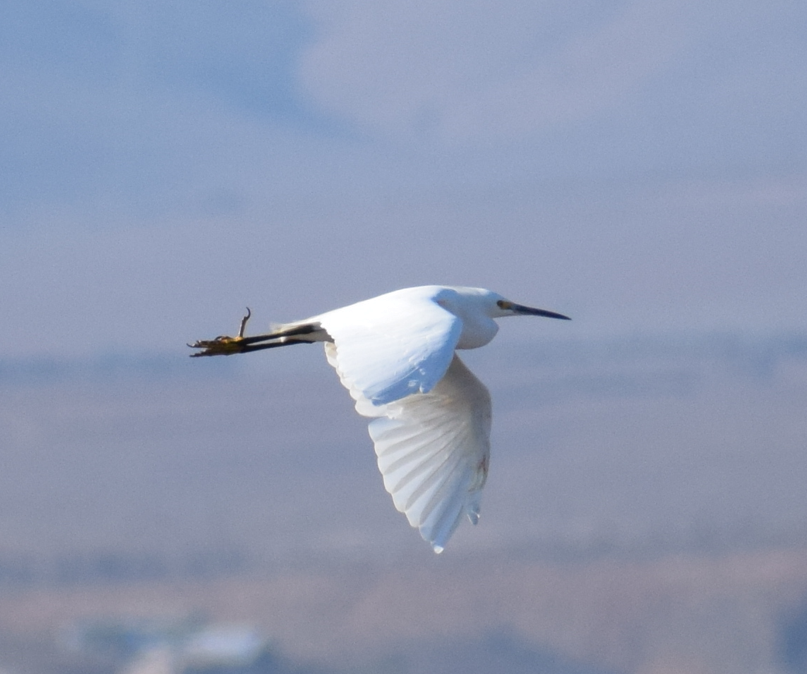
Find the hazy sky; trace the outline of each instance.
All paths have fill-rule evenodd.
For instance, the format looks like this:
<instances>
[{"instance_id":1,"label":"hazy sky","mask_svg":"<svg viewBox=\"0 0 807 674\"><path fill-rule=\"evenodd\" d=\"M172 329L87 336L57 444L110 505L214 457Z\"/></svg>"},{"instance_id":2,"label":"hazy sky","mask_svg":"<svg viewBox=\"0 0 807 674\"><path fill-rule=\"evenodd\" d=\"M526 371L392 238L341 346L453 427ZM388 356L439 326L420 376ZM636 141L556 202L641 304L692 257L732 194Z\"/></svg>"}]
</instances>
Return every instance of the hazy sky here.
<instances>
[{"instance_id":1,"label":"hazy sky","mask_svg":"<svg viewBox=\"0 0 807 674\"><path fill-rule=\"evenodd\" d=\"M5 357L180 349L184 341L234 330L245 304L252 306L257 324L299 318L397 287L431 282L487 286L522 302L570 313L576 320L563 328L568 336L723 329L763 332L807 329L804 298L807 279L807 6L799 0L660 0L656 2L501 0L495 3L443 0L382 3L365 0L334 2L30 0L0 3L0 225L0 342ZM560 336L555 324L541 332Z\"/></svg>"}]
</instances>

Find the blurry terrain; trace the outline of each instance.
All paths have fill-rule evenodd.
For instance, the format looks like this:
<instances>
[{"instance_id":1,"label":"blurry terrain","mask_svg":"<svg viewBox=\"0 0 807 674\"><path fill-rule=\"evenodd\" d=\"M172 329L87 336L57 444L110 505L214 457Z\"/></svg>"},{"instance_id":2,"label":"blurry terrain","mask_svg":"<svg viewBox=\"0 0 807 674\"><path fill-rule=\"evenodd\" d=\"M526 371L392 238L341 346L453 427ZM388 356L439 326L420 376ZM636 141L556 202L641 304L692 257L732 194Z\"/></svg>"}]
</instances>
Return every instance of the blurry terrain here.
<instances>
[{"instance_id":1,"label":"blurry terrain","mask_svg":"<svg viewBox=\"0 0 807 674\"><path fill-rule=\"evenodd\" d=\"M68 656L58 645L59 630L82 619L199 615L257 625L289 660L322 671L457 672L722 672L803 671L807 640L807 451L807 336L740 337L728 334L545 342L503 332L492 346L463 356L494 396L493 457L479 526L462 525L444 554L436 557L394 509L381 483L364 425L316 346L240 358L189 360L184 353L71 360L18 359L0 362L0 646L12 671L67 671Z\"/></svg>"}]
</instances>

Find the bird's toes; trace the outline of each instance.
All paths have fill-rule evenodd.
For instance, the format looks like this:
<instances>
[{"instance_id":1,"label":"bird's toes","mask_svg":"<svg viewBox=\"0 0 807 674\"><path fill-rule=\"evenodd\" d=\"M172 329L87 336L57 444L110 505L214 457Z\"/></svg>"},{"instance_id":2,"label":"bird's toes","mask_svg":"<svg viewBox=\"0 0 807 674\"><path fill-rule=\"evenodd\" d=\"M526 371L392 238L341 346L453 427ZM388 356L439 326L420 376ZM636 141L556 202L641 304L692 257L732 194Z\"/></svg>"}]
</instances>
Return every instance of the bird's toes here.
<instances>
[{"instance_id":1,"label":"bird's toes","mask_svg":"<svg viewBox=\"0 0 807 674\"><path fill-rule=\"evenodd\" d=\"M242 343L243 337L219 336L212 340L199 340L191 344L187 344L191 348L202 350L190 355L193 357L223 355L229 355L242 352L243 347Z\"/></svg>"}]
</instances>

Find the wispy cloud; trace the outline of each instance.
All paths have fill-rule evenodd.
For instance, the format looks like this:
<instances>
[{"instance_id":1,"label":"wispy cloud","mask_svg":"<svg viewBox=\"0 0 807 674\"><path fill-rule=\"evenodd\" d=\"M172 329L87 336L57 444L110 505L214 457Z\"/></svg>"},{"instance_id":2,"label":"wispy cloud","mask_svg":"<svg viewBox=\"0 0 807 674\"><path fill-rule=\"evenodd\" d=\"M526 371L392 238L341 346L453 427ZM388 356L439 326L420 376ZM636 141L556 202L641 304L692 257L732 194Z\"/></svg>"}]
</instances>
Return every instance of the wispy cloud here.
<instances>
[{"instance_id":1,"label":"wispy cloud","mask_svg":"<svg viewBox=\"0 0 807 674\"><path fill-rule=\"evenodd\" d=\"M641 114L640 96L666 85L658 79L680 77L680 70L695 67L716 86L726 85L745 64L735 59L734 49L754 51L765 62L761 48L769 38L759 34L784 25L762 27L753 20L766 9L754 2L709 4L672 0L655 3L630 2L602 3L524 2L517 0L500 3L415 2L392 4L358 0L342 3L310 2L306 5L317 21L319 39L305 51L301 73L309 94L322 106L382 134L455 143L488 143L495 140L540 137L559 125L591 120L619 109L622 113ZM763 98L767 85L759 72L750 74L757 97ZM697 84L678 93L688 100L700 96ZM729 94L720 109L730 115L734 97ZM782 24L792 11L782 7Z\"/></svg>"}]
</instances>

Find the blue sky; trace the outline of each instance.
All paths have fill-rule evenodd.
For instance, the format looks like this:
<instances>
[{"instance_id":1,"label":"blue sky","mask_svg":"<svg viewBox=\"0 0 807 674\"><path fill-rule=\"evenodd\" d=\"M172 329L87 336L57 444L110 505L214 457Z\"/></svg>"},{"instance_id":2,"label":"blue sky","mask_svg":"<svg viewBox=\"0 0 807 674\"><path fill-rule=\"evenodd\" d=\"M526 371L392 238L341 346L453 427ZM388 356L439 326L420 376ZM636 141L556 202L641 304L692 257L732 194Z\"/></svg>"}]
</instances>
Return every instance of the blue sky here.
<instances>
[{"instance_id":1,"label":"blue sky","mask_svg":"<svg viewBox=\"0 0 807 674\"><path fill-rule=\"evenodd\" d=\"M257 325L303 317L397 287L434 282L488 286L520 302L561 310L577 319L564 332L570 336L721 330L764 332L807 330L804 306L807 270L807 9L801 2L518 2L229 2L32 2L0 6L0 122L5 133L0 156L0 308L5 356L75 356L94 352L175 350L188 340L232 330L246 304L252 307Z\"/></svg>"}]
</instances>

